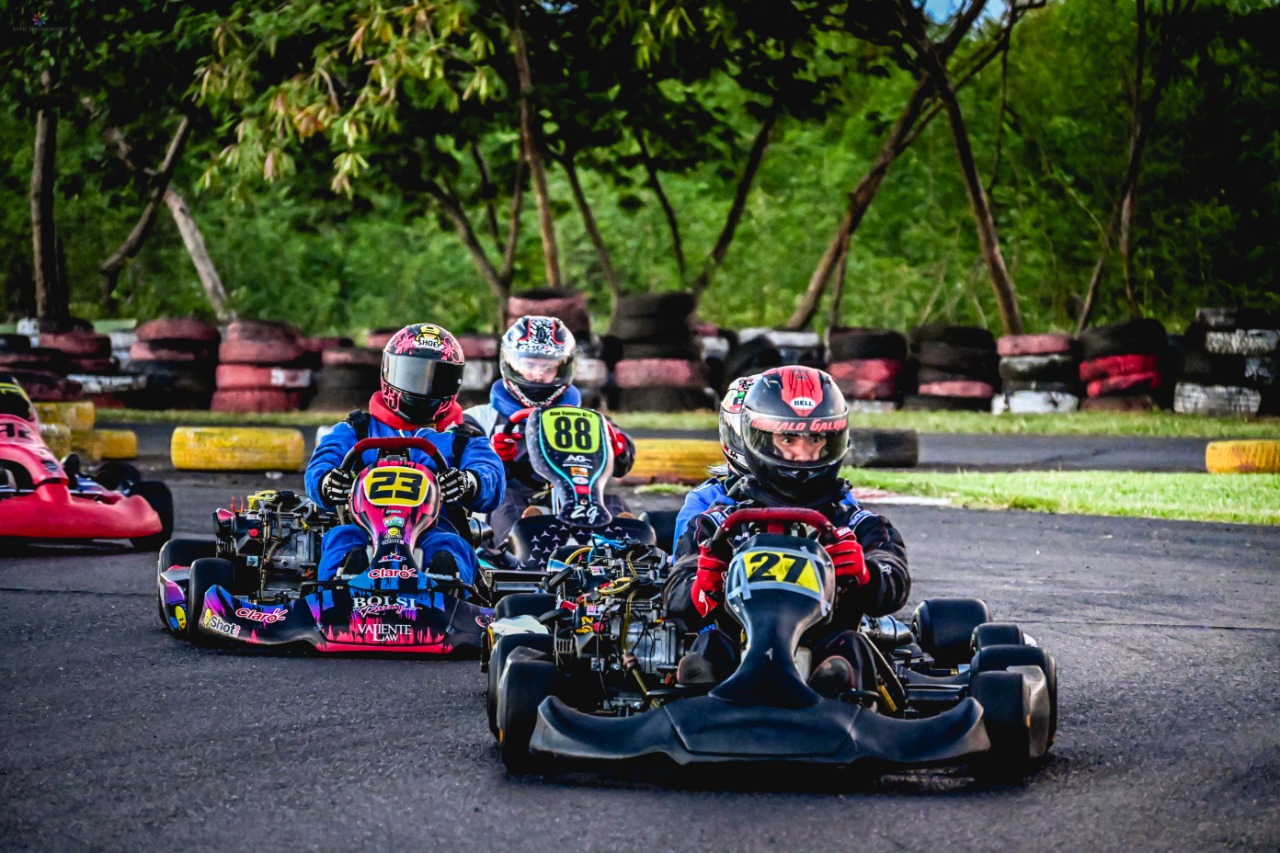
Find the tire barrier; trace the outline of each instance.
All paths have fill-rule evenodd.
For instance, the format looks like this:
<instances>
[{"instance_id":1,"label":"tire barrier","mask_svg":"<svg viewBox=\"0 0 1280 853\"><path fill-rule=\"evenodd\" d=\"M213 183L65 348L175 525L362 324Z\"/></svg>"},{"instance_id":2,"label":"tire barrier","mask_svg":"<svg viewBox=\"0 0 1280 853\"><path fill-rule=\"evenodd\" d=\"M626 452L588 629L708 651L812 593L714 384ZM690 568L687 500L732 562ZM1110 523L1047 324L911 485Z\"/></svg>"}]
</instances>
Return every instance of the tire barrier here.
<instances>
[{"instance_id":1,"label":"tire barrier","mask_svg":"<svg viewBox=\"0 0 1280 853\"><path fill-rule=\"evenodd\" d=\"M1245 416L1280 412L1280 317L1263 312L1226 308L1201 308L1183 335L1181 351L1178 355L1178 381L1173 392L1173 410L1178 413L1220 416Z\"/></svg>"},{"instance_id":2,"label":"tire barrier","mask_svg":"<svg viewBox=\"0 0 1280 853\"><path fill-rule=\"evenodd\" d=\"M687 439L635 439L636 451L636 463L623 481L642 482L661 482L700 483L708 478L710 467L724 464L724 456L718 441Z\"/></svg>"},{"instance_id":3,"label":"tire barrier","mask_svg":"<svg viewBox=\"0 0 1280 853\"><path fill-rule=\"evenodd\" d=\"M315 393L306 407L310 410L346 413L367 406L369 398L380 386L381 349L372 347L343 347L325 350L321 355L321 368L315 376Z\"/></svg>"},{"instance_id":4,"label":"tire barrier","mask_svg":"<svg viewBox=\"0 0 1280 853\"><path fill-rule=\"evenodd\" d=\"M685 292L622 295L617 300L612 321L602 344L602 358L611 366L616 367L623 360L662 360L701 361L703 357L702 349L694 334L692 320L695 303L692 294Z\"/></svg>"},{"instance_id":5,"label":"tire barrier","mask_svg":"<svg viewBox=\"0 0 1280 853\"><path fill-rule=\"evenodd\" d=\"M1054 414L1079 411L1080 399L1076 394L1059 390L1009 390L1007 382L1005 391L992 398L992 414Z\"/></svg>"},{"instance_id":6,"label":"tire barrier","mask_svg":"<svg viewBox=\"0 0 1280 853\"><path fill-rule=\"evenodd\" d=\"M1206 448L1206 470L1211 473L1262 473L1273 474L1280 473L1280 440L1253 440L1251 441L1226 441L1210 442Z\"/></svg>"},{"instance_id":7,"label":"tire barrier","mask_svg":"<svg viewBox=\"0 0 1280 853\"><path fill-rule=\"evenodd\" d=\"M129 460L137 457L137 436L134 431L128 430L110 429L112 430L96 430L94 440L97 457L104 460Z\"/></svg>"},{"instance_id":8,"label":"tire barrier","mask_svg":"<svg viewBox=\"0 0 1280 853\"><path fill-rule=\"evenodd\" d=\"M72 452L71 432L64 424L56 423L42 423L40 425L41 438L54 456L60 459Z\"/></svg>"},{"instance_id":9,"label":"tire barrier","mask_svg":"<svg viewBox=\"0 0 1280 853\"><path fill-rule=\"evenodd\" d=\"M1140 410L1159 406L1158 399L1163 398L1167 402L1165 366L1169 359L1169 339L1163 325L1157 320L1146 318L1123 323L1093 327L1085 330L1080 337L1081 360L1079 379L1086 384L1087 398L1120 397L1143 397L1148 399L1132 407L1118 406L1107 410L1114 411ZM1081 406L1085 410L1097 410L1096 406Z\"/></svg>"},{"instance_id":10,"label":"tire barrier","mask_svg":"<svg viewBox=\"0 0 1280 853\"><path fill-rule=\"evenodd\" d=\"M146 322L135 328L135 341L129 349L128 369L133 373L145 377L145 389L135 392L128 398L131 404L144 409L190 408L208 409L214 388L214 373L221 336L216 327L195 318L166 317Z\"/></svg>"},{"instance_id":11,"label":"tire barrier","mask_svg":"<svg viewBox=\"0 0 1280 853\"><path fill-rule=\"evenodd\" d=\"M645 387L641 388L614 389L611 394L611 408L618 411L651 412L678 412L708 410L714 409L718 403L718 399L709 388Z\"/></svg>"},{"instance_id":12,"label":"tire barrier","mask_svg":"<svg viewBox=\"0 0 1280 853\"><path fill-rule=\"evenodd\" d=\"M997 352L1002 358L1022 356L1061 354L1071 354L1075 343L1069 335L1058 333L1045 333L1026 335L1005 335L997 340Z\"/></svg>"},{"instance_id":13,"label":"tire barrier","mask_svg":"<svg viewBox=\"0 0 1280 853\"><path fill-rule=\"evenodd\" d=\"M280 428L240 428L178 427L173 431L170 450L173 467L179 470L261 471L265 470L298 471L303 467L305 445L302 433L296 429Z\"/></svg>"},{"instance_id":14,"label":"tire barrier","mask_svg":"<svg viewBox=\"0 0 1280 853\"><path fill-rule=\"evenodd\" d=\"M910 410L954 411L989 411L999 382L998 359L995 337L985 328L970 326L958 326L935 323L916 327L908 334L911 349L902 386L915 392L904 398L903 407Z\"/></svg>"},{"instance_id":15,"label":"tire barrier","mask_svg":"<svg viewBox=\"0 0 1280 853\"><path fill-rule=\"evenodd\" d=\"M828 371L847 400L882 400L893 401L899 397L898 381L903 367L903 361L895 359L859 359L834 362L828 365Z\"/></svg>"},{"instance_id":16,"label":"tire barrier","mask_svg":"<svg viewBox=\"0 0 1280 853\"><path fill-rule=\"evenodd\" d=\"M10 375L21 385L33 402L72 402L81 399L83 389L79 382L70 380L50 371L17 368L0 363L0 371Z\"/></svg>"},{"instance_id":17,"label":"tire barrier","mask_svg":"<svg viewBox=\"0 0 1280 853\"><path fill-rule=\"evenodd\" d=\"M839 327L829 330L827 336L827 360L833 364L839 362L865 360L883 360L904 361L908 354L908 345L906 337L900 332L886 329L853 327Z\"/></svg>"},{"instance_id":18,"label":"tire barrier","mask_svg":"<svg viewBox=\"0 0 1280 853\"><path fill-rule=\"evenodd\" d=\"M688 388L702 388L708 386L706 365L699 361L686 361L675 359L636 359L619 361L614 370L615 381L619 388L627 389L651 387Z\"/></svg>"},{"instance_id":19,"label":"tire barrier","mask_svg":"<svg viewBox=\"0 0 1280 853\"><path fill-rule=\"evenodd\" d=\"M860 429L850 429L849 447L845 460L846 465L861 468L893 468L916 467L919 457L919 438L916 430Z\"/></svg>"},{"instance_id":20,"label":"tire barrier","mask_svg":"<svg viewBox=\"0 0 1280 853\"><path fill-rule=\"evenodd\" d=\"M92 457L94 453L94 430L96 418L96 408L93 402L87 399L73 402L51 402L35 403L37 416L42 423L61 424L69 429L70 446L71 450Z\"/></svg>"},{"instance_id":21,"label":"tire barrier","mask_svg":"<svg viewBox=\"0 0 1280 853\"><path fill-rule=\"evenodd\" d=\"M555 317L561 320L580 341L585 343L591 339L590 317L585 293L566 289L544 288L514 293L508 298L505 328L522 315L539 315Z\"/></svg>"},{"instance_id":22,"label":"tire barrier","mask_svg":"<svg viewBox=\"0 0 1280 853\"><path fill-rule=\"evenodd\" d=\"M215 390L210 403L210 410L224 412L246 412L261 413L299 410L312 387L312 372L302 365L315 358L302 344L297 330L284 323L242 320L231 323L219 348L220 363L215 373Z\"/></svg>"}]
</instances>

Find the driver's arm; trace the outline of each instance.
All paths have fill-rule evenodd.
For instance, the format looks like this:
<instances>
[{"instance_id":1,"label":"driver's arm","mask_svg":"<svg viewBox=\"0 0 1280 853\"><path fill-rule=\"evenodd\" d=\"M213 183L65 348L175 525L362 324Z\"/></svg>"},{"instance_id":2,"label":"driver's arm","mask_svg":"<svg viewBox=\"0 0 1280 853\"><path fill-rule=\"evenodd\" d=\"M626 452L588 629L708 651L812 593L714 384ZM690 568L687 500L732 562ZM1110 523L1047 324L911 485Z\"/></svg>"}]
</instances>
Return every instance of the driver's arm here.
<instances>
[{"instance_id":1,"label":"driver's arm","mask_svg":"<svg viewBox=\"0 0 1280 853\"><path fill-rule=\"evenodd\" d=\"M457 467L471 472L478 478L479 486L476 497L464 506L469 510L480 513L488 513L495 509L501 501L505 492L506 478L504 467L502 462L492 448L488 438L478 431L464 446Z\"/></svg>"},{"instance_id":2,"label":"driver's arm","mask_svg":"<svg viewBox=\"0 0 1280 853\"><path fill-rule=\"evenodd\" d=\"M315 503L329 510L336 509L321 498L320 482L328 472L340 466L347 453L355 444L357 440L355 431L350 424L344 421L335 425L331 432L318 443L308 463L304 476L307 496Z\"/></svg>"},{"instance_id":3,"label":"driver's arm","mask_svg":"<svg viewBox=\"0 0 1280 853\"><path fill-rule=\"evenodd\" d=\"M620 478L626 476L634 465L636 458L635 442L611 421L606 417L608 436L613 448L614 460L612 478Z\"/></svg>"}]
</instances>

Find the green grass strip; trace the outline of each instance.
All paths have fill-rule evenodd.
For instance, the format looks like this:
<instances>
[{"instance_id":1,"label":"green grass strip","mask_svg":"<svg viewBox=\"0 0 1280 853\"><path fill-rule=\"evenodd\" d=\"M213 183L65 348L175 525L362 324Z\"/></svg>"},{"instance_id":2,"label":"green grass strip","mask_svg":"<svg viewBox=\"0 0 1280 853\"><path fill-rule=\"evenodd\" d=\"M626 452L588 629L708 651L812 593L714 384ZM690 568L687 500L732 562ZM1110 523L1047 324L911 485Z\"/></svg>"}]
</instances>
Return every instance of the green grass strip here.
<instances>
[{"instance_id":1,"label":"green grass strip","mask_svg":"<svg viewBox=\"0 0 1280 853\"><path fill-rule=\"evenodd\" d=\"M1232 522L1269 525L1280 524L1280 475L1264 474L1223 475L1192 473L1069 471L993 473L938 473L877 471L848 468L841 473L855 485L904 494L946 498L959 505L972 508L1019 509L1057 513Z\"/></svg>"}]
</instances>

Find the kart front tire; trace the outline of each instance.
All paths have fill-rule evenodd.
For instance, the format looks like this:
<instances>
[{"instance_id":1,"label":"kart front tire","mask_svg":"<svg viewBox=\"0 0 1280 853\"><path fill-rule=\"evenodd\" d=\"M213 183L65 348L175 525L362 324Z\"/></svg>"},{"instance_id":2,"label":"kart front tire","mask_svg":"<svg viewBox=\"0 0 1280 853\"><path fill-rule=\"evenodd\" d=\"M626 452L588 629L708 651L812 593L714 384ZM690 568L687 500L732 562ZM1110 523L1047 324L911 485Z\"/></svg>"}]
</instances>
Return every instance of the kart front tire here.
<instances>
[{"instance_id":1,"label":"kart front tire","mask_svg":"<svg viewBox=\"0 0 1280 853\"><path fill-rule=\"evenodd\" d=\"M160 623L168 630L172 630L165 608L163 584L159 581L159 575L174 566L190 566L198 559L216 556L216 544L212 539L189 536L176 536L164 544L160 549L157 564L157 600Z\"/></svg>"},{"instance_id":2,"label":"kart front tire","mask_svg":"<svg viewBox=\"0 0 1280 853\"><path fill-rule=\"evenodd\" d=\"M550 593L517 593L506 596L498 601L494 610L494 619L510 618L527 615L537 617L556 609L557 599L555 595Z\"/></svg>"},{"instance_id":3,"label":"kart front tire","mask_svg":"<svg viewBox=\"0 0 1280 853\"><path fill-rule=\"evenodd\" d=\"M988 622L980 625L973 630L972 647L975 652L987 647L998 645L1025 645L1025 638L1019 626L1013 623Z\"/></svg>"},{"instance_id":4,"label":"kart front tire","mask_svg":"<svg viewBox=\"0 0 1280 853\"><path fill-rule=\"evenodd\" d=\"M157 551L172 535L174 524L174 507L171 492L163 482L151 480L143 480L132 485L129 489L129 494L142 497L159 516L162 525L161 532L148 536L131 538L131 543L140 551Z\"/></svg>"},{"instance_id":5,"label":"kart front tire","mask_svg":"<svg viewBox=\"0 0 1280 853\"><path fill-rule=\"evenodd\" d=\"M971 680L981 673L1007 671L1010 667L1025 666L1037 666L1045 673L1049 705L1048 731L1046 749L1055 741L1058 712L1058 689L1056 660L1042 648L1024 645L991 645L978 650L972 660L970 673Z\"/></svg>"},{"instance_id":6,"label":"kart front tire","mask_svg":"<svg viewBox=\"0 0 1280 853\"><path fill-rule=\"evenodd\" d=\"M550 655L553 650L553 639L550 635L526 633L501 636L494 645L489 658L487 677L486 706L490 729L495 738L499 737L498 709L501 678L511 654L516 648L527 648Z\"/></svg>"},{"instance_id":7,"label":"kart front tire","mask_svg":"<svg viewBox=\"0 0 1280 853\"><path fill-rule=\"evenodd\" d=\"M211 646L216 644L214 637L201 631L199 627L200 618L203 612L206 595L213 586L230 587L234 581L234 567L229 561L217 558L203 558L197 560L192 564L188 583L186 639L196 645Z\"/></svg>"},{"instance_id":8,"label":"kart front tire","mask_svg":"<svg viewBox=\"0 0 1280 853\"><path fill-rule=\"evenodd\" d=\"M954 666L968 662L972 654L972 640L974 629L984 623L991 621L989 611L985 602L974 598L937 598L925 600L918 605L913 616L912 629L918 643L940 666Z\"/></svg>"},{"instance_id":9,"label":"kart front tire","mask_svg":"<svg viewBox=\"0 0 1280 853\"><path fill-rule=\"evenodd\" d=\"M545 698L551 695L556 669L554 663L532 660L515 660L508 665L499 685L500 752L504 764L511 772L530 772L537 769L538 762L528 749L537 718L537 708Z\"/></svg>"},{"instance_id":10,"label":"kart front tire","mask_svg":"<svg viewBox=\"0 0 1280 853\"><path fill-rule=\"evenodd\" d=\"M104 462L96 469L92 479L106 489L115 490L128 483L138 483L144 479L138 469L130 463L112 460Z\"/></svg>"},{"instance_id":11,"label":"kart front tire","mask_svg":"<svg viewBox=\"0 0 1280 853\"><path fill-rule=\"evenodd\" d=\"M973 677L971 684L971 695L983 708L982 720L991 744L989 751L972 762L971 766L975 776L983 780L997 782L1015 782L1024 778L1030 770L1032 733L1030 724L1031 705L1027 683L1023 675L1016 672L984 672Z\"/></svg>"}]
</instances>

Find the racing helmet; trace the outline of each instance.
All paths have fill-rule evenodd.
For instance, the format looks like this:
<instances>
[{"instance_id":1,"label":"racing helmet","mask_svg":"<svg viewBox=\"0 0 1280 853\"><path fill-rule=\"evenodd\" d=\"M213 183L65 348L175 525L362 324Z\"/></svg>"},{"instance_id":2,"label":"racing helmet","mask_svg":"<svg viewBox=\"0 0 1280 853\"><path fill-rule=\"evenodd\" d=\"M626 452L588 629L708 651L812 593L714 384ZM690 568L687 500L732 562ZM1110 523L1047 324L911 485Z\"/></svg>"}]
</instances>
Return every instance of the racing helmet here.
<instances>
[{"instance_id":1,"label":"racing helmet","mask_svg":"<svg viewBox=\"0 0 1280 853\"><path fill-rule=\"evenodd\" d=\"M16 416L33 423L37 421L34 406L25 391L12 374L0 373L0 414Z\"/></svg>"},{"instance_id":2,"label":"racing helmet","mask_svg":"<svg viewBox=\"0 0 1280 853\"><path fill-rule=\"evenodd\" d=\"M381 391L384 404L395 414L413 424L433 424L438 417L456 398L461 388L464 360L460 344L450 332L434 324L414 324L405 327L393 336L384 347L381 366Z\"/></svg>"},{"instance_id":3,"label":"racing helmet","mask_svg":"<svg viewBox=\"0 0 1280 853\"><path fill-rule=\"evenodd\" d=\"M549 407L563 396L572 382L577 341L566 325L559 318L536 315L527 315L519 318L503 335L499 362L503 385L524 406Z\"/></svg>"},{"instance_id":4,"label":"racing helmet","mask_svg":"<svg viewBox=\"0 0 1280 853\"><path fill-rule=\"evenodd\" d=\"M721 403L719 411L719 432L722 451L731 472L741 476L749 472L741 426L741 416L743 405L747 393L760 374L756 374L750 376L738 378L731 383Z\"/></svg>"},{"instance_id":5,"label":"racing helmet","mask_svg":"<svg viewBox=\"0 0 1280 853\"><path fill-rule=\"evenodd\" d=\"M763 489L782 499L808 503L824 496L835 487L848 445L848 408L842 393L828 374L812 367L794 365L771 369L759 375L746 393L740 418L748 469Z\"/></svg>"}]
</instances>

